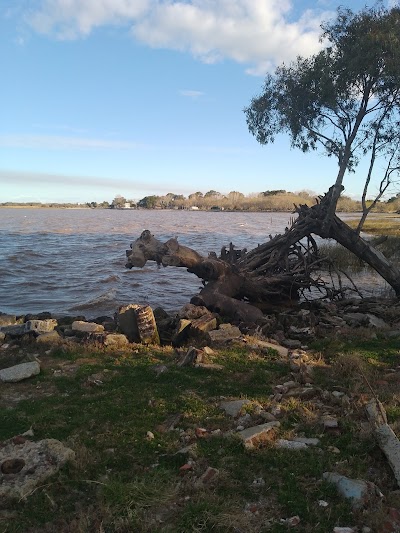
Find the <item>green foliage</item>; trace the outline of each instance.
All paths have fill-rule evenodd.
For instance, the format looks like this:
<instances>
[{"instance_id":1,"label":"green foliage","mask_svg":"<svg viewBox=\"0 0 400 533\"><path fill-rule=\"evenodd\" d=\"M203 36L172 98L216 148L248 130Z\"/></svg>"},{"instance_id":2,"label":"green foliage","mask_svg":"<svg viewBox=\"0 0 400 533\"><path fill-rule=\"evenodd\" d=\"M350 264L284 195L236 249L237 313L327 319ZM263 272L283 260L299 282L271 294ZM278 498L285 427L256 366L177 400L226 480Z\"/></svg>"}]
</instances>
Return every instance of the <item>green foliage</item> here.
<instances>
[{"instance_id":1,"label":"green foliage","mask_svg":"<svg viewBox=\"0 0 400 533\"><path fill-rule=\"evenodd\" d=\"M147 196L138 201L137 206L150 209L155 208L159 200L159 197L154 195L150 195L152 196Z\"/></svg>"},{"instance_id":2,"label":"green foliage","mask_svg":"<svg viewBox=\"0 0 400 533\"><path fill-rule=\"evenodd\" d=\"M392 179L392 172L398 172L398 146L400 138L398 127L400 98L400 8L387 9L378 7L363 10L355 14L349 9L339 8L336 20L323 25L322 39L328 46L309 58L298 57L295 62L277 68L274 75L268 73L261 95L252 100L250 106L245 109L246 120L250 131L262 145L272 143L280 132L288 134L293 147L307 152L321 147L327 156L336 158L339 165L336 187L339 192L345 172L354 170L360 158L369 153L371 157L371 172L378 154L389 160L387 178ZM366 177L366 186L371 176Z\"/></svg>"}]
</instances>

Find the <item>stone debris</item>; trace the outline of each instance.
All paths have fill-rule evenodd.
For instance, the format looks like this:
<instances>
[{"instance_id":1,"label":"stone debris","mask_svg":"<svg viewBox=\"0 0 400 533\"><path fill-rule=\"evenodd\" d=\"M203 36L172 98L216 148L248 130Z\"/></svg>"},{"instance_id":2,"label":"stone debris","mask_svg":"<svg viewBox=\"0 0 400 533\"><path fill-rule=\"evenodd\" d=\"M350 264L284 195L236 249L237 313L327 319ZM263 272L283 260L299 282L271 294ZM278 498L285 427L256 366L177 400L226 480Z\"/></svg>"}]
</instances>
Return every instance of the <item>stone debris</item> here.
<instances>
[{"instance_id":1,"label":"stone debris","mask_svg":"<svg viewBox=\"0 0 400 533\"><path fill-rule=\"evenodd\" d=\"M220 402L219 407L228 415L235 418L239 416L240 412L241 413L244 406L251 404L250 400L243 399L245 400L240 400L224 401Z\"/></svg>"},{"instance_id":2,"label":"stone debris","mask_svg":"<svg viewBox=\"0 0 400 533\"><path fill-rule=\"evenodd\" d=\"M74 459L75 455L74 451L64 446L60 441L53 439L46 439L36 442L32 442L23 438L14 443L15 439L5 442L0 449L0 499L8 500L21 499L28 497L38 485L42 483L49 477L55 474L66 462Z\"/></svg>"},{"instance_id":3,"label":"stone debris","mask_svg":"<svg viewBox=\"0 0 400 533\"><path fill-rule=\"evenodd\" d=\"M191 330L195 331L204 332L208 332L216 329L217 325L217 319L210 313L205 315L204 315L199 318L192 320L191 325Z\"/></svg>"},{"instance_id":4,"label":"stone debris","mask_svg":"<svg viewBox=\"0 0 400 533\"><path fill-rule=\"evenodd\" d=\"M189 366L193 366L202 363L204 354L202 350L191 346L187 351L181 355L177 363L177 366L182 367Z\"/></svg>"},{"instance_id":5,"label":"stone debris","mask_svg":"<svg viewBox=\"0 0 400 533\"><path fill-rule=\"evenodd\" d=\"M387 458L390 466L396 479L398 486L400 486L400 442L396 435L388 424L386 413L381 403L373 398L366 406L367 416L373 426L374 435L380 447Z\"/></svg>"},{"instance_id":6,"label":"stone debris","mask_svg":"<svg viewBox=\"0 0 400 533\"><path fill-rule=\"evenodd\" d=\"M78 321L74 321L71 326L71 330L83 333L103 333L104 331L104 326L101 325L93 322Z\"/></svg>"},{"instance_id":7,"label":"stone debris","mask_svg":"<svg viewBox=\"0 0 400 533\"><path fill-rule=\"evenodd\" d=\"M335 418L330 416L326 416L321 419L322 423L325 429L335 429L339 427L338 420Z\"/></svg>"},{"instance_id":8,"label":"stone debris","mask_svg":"<svg viewBox=\"0 0 400 533\"><path fill-rule=\"evenodd\" d=\"M32 361L16 365L0 370L0 382L9 383L15 383L39 374L40 372L40 364L36 361Z\"/></svg>"},{"instance_id":9,"label":"stone debris","mask_svg":"<svg viewBox=\"0 0 400 533\"><path fill-rule=\"evenodd\" d=\"M298 442L290 440L282 439L278 439L275 443L275 447L281 449L292 450L294 451L305 450L309 448L308 445L302 442Z\"/></svg>"},{"instance_id":10,"label":"stone debris","mask_svg":"<svg viewBox=\"0 0 400 533\"><path fill-rule=\"evenodd\" d=\"M293 441L306 444L306 445L311 446L318 446L320 443L320 439L316 438L297 437L293 439Z\"/></svg>"},{"instance_id":11,"label":"stone debris","mask_svg":"<svg viewBox=\"0 0 400 533\"><path fill-rule=\"evenodd\" d=\"M357 479L352 479L335 472L325 472L322 477L330 483L335 484L340 494L345 498L350 500L354 509L360 509L384 496L375 484L371 482Z\"/></svg>"},{"instance_id":12,"label":"stone debris","mask_svg":"<svg viewBox=\"0 0 400 533\"><path fill-rule=\"evenodd\" d=\"M63 342L62 338L56 330L51 330L53 331L46 332L39 334L37 338L36 337L36 342L40 344L59 344Z\"/></svg>"},{"instance_id":13,"label":"stone debris","mask_svg":"<svg viewBox=\"0 0 400 533\"><path fill-rule=\"evenodd\" d=\"M199 488L206 486L208 486L217 481L219 474L219 470L211 467L208 467L206 470L198 480L196 481L195 486Z\"/></svg>"},{"instance_id":14,"label":"stone debris","mask_svg":"<svg viewBox=\"0 0 400 533\"><path fill-rule=\"evenodd\" d=\"M258 447L266 442L271 441L276 432L276 430L280 425L279 421L274 421L248 428L238 432L237 434L243 442L246 449L253 449Z\"/></svg>"},{"instance_id":15,"label":"stone debris","mask_svg":"<svg viewBox=\"0 0 400 533\"><path fill-rule=\"evenodd\" d=\"M45 320L30 320L25 323L25 333L33 332L40 335L41 334L50 332L54 330L57 325L57 321L53 319L49 319Z\"/></svg>"},{"instance_id":16,"label":"stone debris","mask_svg":"<svg viewBox=\"0 0 400 533\"><path fill-rule=\"evenodd\" d=\"M265 353L271 352L269 350L274 350L278 352L278 353L282 358L286 358L288 356L289 350L283 346L279 344L273 343L258 339L253 338L248 344L249 348L261 351Z\"/></svg>"},{"instance_id":17,"label":"stone debris","mask_svg":"<svg viewBox=\"0 0 400 533\"><path fill-rule=\"evenodd\" d=\"M111 333L106 336L104 340L104 345L111 348L117 349L126 347L129 343L129 341L125 334L121 334L115 333Z\"/></svg>"},{"instance_id":18,"label":"stone debris","mask_svg":"<svg viewBox=\"0 0 400 533\"><path fill-rule=\"evenodd\" d=\"M280 522L283 525L287 526L288 528L292 528L296 527L300 524L301 520L299 516L298 515L285 519L281 519Z\"/></svg>"},{"instance_id":19,"label":"stone debris","mask_svg":"<svg viewBox=\"0 0 400 533\"><path fill-rule=\"evenodd\" d=\"M4 314L0 313L0 327L4 326L13 325L16 323L16 316L14 315Z\"/></svg>"},{"instance_id":20,"label":"stone debris","mask_svg":"<svg viewBox=\"0 0 400 533\"><path fill-rule=\"evenodd\" d=\"M356 533L356 529L355 529L351 527L336 527L333 529L333 533Z\"/></svg>"},{"instance_id":21,"label":"stone debris","mask_svg":"<svg viewBox=\"0 0 400 533\"><path fill-rule=\"evenodd\" d=\"M217 330L209 331L208 334L210 338L212 345L225 344L231 342L232 340L239 339L242 335L242 334L239 328L230 324L221 324Z\"/></svg>"}]
</instances>

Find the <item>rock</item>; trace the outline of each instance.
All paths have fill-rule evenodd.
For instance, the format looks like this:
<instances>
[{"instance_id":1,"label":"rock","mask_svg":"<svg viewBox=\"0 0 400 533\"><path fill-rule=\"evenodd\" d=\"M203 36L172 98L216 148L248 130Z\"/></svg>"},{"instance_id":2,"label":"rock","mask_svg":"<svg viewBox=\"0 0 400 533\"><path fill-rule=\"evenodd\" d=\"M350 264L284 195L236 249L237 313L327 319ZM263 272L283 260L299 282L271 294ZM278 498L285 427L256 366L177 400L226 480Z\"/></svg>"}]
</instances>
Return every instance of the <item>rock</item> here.
<instances>
[{"instance_id":1,"label":"rock","mask_svg":"<svg viewBox=\"0 0 400 533\"><path fill-rule=\"evenodd\" d=\"M115 333L111 333L106 336L104 340L104 345L111 348L117 349L126 347L129 343L129 341L125 334L121 334Z\"/></svg>"},{"instance_id":2,"label":"rock","mask_svg":"<svg viewBox=\"0 0 400 533\"><path fill-rule=\"evenodd\" d=\"M36 486L42 483L49 477L53 475L68 461L74 459L75 453L57 440L53 439L46 439L36 442L26 440L20 444L16 444L10 441L0 448L0 499L8 500L21 499L28 497L32 492Z\"/></svg>"},{"instance_id":3,"label":"rock","mask_svg":"<svg viewBox=\"0 0 400 533\"><path fill-rule=\"evenodd\" d=\"M222 370L224 369L223 365L215 364L217 363L196 363L194 366L197 368L201 368L209 370Z\"/></svg>"},{"instance_id":4,"label":"rock","mask_svg":"<svg viewBox=\"0 0 400 533\"><path fill-rule=\"evenodd\" d=\"M336 527L333 529L333 533L354 533L357 531L353 528L349 527Z\"/></svg>"},{"instance_id":5,"label":"rock","mask_svg":"<svg viewBox=\"0 0 400 533\"><path fill-rule=\"evenodd\" d=\"M292 339L283 339L282 342L283 345L289 349L294 349L301 348L302 344L302 342L298 340Z\"/></svg>"},{"instance_id":6,"label":"rock","mask_svg":"<svg viewBox=\"0 0 400 533\"><path fill-rule=\"evenodd\" d=\"M180 319L177 326L175 331L172 336L172 345L178 347L180 346L188 339L190 330L191 322L190 320L184 319Z\"/></svg>"},{"instance_id":7,"label":"rock","mask_svg":"<svg viewBox=\"0 0 400 533\"><path fill-rule=\"evenodd\" d=\"M156 374L157 377L162 374L168 371L168 367L166 365L160 364L158 365L154 365L152 368Z\"/></svg>"},{"instance_id":8,"label":"rock","mask_svg":"<svg viewBox=\"0 0 400 533\"><path fill-rule=\"evenodd\" d=\"M177 363L177 366L183 367L184 366L194 366L194 365L202 362L203 358L203 354L202 350L200 350L192 346L193 347L190 347L186 353L182 355Z\"/></svg>"},{"instance_id":9,"label":"rock","mask_svg":"<svg viewBox=\"0 0 400 533\"><path fill-rule=\"evenodd\" d=\"M58 344L64 341L63 340L62 338L56 330L53 330L48 332L42 333L36 338L36 342L42 344Z\"/></svg>"},{"instance_id":10,"label":"rock","mask_svg":"<svg viewBox=\"0 0 400 533\"><path fill-rule=\"evenodd\" d=\"M308 445L306 443L293 441L284 439L279 439L275 442L275 446L280 449L292 450L295 451L304 450L308 449Z\"/></svg>"},{"instance_id":11,"label":"rock","mask_svg":"<svg viewBox=\"0 0 400 533\"><path fill-rule=\"evenodd\" d=\"M267 422L275 421L276 419L276 417L271 413L267 411L263 410L261 410L259 414L260 417Z\"/></svg>"},{"instance_id":12,"label":"rock","mask_svg":"<svg viewBox=\"0 0 400 533\"><path fill-rule=\"evenodd\" d=\"M192 320L194 320L204 316L204 315L208 315L212 316L208 309L203 306L197 306L193 304L189 303L183 306L177 313L178 318Z\"/></svg>"},{"instance_id":13,"label":"rock","mask_svg":"<svg viewBox=\"0 0 400 533\"><path fill-rule=\"evenodd\" d=\"M228 343L233 340L240 338L242 334L239 328L230 324L221 324L217 330L209 331L208 334L213 345L217 344L223 344Z\"/></svg>"},{"instance_id":14,"label":"rock","mask_svg":"<svg viewBox=\"0 0 400 533\"><path fill-rule=\"evenodd\" d=\"M280 423L276 421L270 422L245 429L239 432L238 435L243 442L246 449L253 449L259 446L265 442L270 440L275 434L276 428L280 426Z\"/></svg>"},{"instance_id":15,"label":"rock","mask_svg":"<svg viewBox=\"0 0 400 533\"><path fill-rule=\"evenodd\" d=\"M232 401L224 401L219 404L219 407L224 410L226 414L230 416L235 418L236 417L241 413L242 409L245 405L247 405L251 404L251 400L234 400Z\"/></svg>"},{"instance_id":16,"label":"rock","mask_svg":"<svg viewBox=\"0 0 400 533\"><path fill-rule=\"evenodd\" d=\"M97 324L93 322L75 321L74 320L71 327L73 331L75 331L85 333L103 333L104 331L104 326Z\"/></svg>"},{"instance_id":17,"label":"rock","mask_svg":"<svg viewBox=\"0 0 400 533\"><path fill-rule=\"evenodd\" d=\"M379 329L389 329L389 327L387 323L382 319L370 313L367 313L366 315L368 322L368 326Z\"/></svg>"},{"instance_id":18,"label":"rock","mask_svg":"<svg viewBox=\"0 0 400 533\"><path fill-rule=\"evenodd\" d=\"M336 418L329 416L327 416L322 419L322 423L325 429L334 429L338 428L338 421Z\"/></svg>"},{"instance_id":19,"label":"rock","mask_svg":"<svg viewBox=\"0 0 400 533\"><path fill-rule=\"evenodd\" d=\"M1 332L12 337L16 336L17 337L24 335L26 332L25 328L25 324L14 324L16 325L1 326Z\"/></svg>"},{"instance_id":20,"label":"rock","mask_svg":"<svg viewBox=\"0 0 400 533\"><path fill-rule=\"evenodd\" d=\"M33 332L39 335L45 333L52 332L57 325L57 321L54 319L49 319L45 320L30 320L25 323L25 333Z\"/></svg>"},{"instance_id":21,"label":"rock","mask_svg":"<svg viewBox=\"0 0 400 533\"><path fill-rule=\"evenodd\" d=\"M297 527L301 520L299 516L297 515L286 519L285 521L285 525L290 528Z\"/></svg>"},{"instance_id":22,"label":"rock","mask_svg":"<svg viewBox=\"0 0 400 533\"><path fill-rule=\"evenodd\" d=\"M5 339L6 334L5 333L0 331L0 343L4 341Z\"/></svg>"},{"instance_id":23,"label":"rock","mask_svg":"<svg viewBox=\"0 0 400 533\"><path fill-rule=\"evenodd\" d=\"M217 326L217 319L210 314L206 314L208 315L203 315L202 317L192 320L191 324L191 328L192 332L200 331L201 332L208 332L212 330L215 330Z\"/></svg>"},{"instance_id":24,"label":"rock","mask_svg":"<svg viewBox=\"0 0 400 533\"><path fill-rule=\"evenodd\" d=\"M352 505L354 509L360 509L371 503L378 498L382 498L382 494L374 483L361 480L348 478L335 472L325 472L322 477L329 482L335 484L340 494L347 499L351 500Z\"/></svg>"},{"instance_id":25,"label":"rock","mask_svg":"<svg viewBox=\"0 0 400 533\"><path fill-rule=\"evenodd\" d=\"M280 356L284 358L288 357L288 349L278 344L276 344L261 340L255 340L255 343L253 339L252 338L252 342L248 346L253 349L257 349L267 353L271 350L273 350L277 351Z\"/></svg>"},{"instance_id":26,"label":"rock","mask_svg":"<svg viewBox=\"0 0 400 533\"><path fill-rule=\"evenodd\" d=\"M218 477L219 473L219 470L211 467L208 467L204 473L202 475L197 481L194 486L200 487L207 486L214 482L215 482Z\"/></svg>"},{"instance_id":27,"label":"rock","mask_svg":"<svg viewBox=\"0 0 400 533\"><path fill-rule=\"evenodd\" d=\"M400 486L400 442L393 430L387 423L387 416L382 404L374 399L366 405L367 416L373 427L374 435L381 449L387 458L395 477L398 485Z\"/></svg>"},{"instance_id":28,"label":"rock","mask_svg":"<svg viewBox=\"0 0 400 533\"><path fill-rule=\"evenodd\" d=\"M298 388L287 390L283 395L287 398L291 397L292 398L311 399L319 394L318 390L312 387L298 387Z\"/></svg>"},{"instance_id":29,"label":"rock","mask_svg":"<svg viewBox=\"0 0 400 533\"><path fill-rule=\"evenodd\" d=\"M0 315L0 325L1 327L4 326L12 325L16 323L16 317L15 315L1 314Z\"/></svg>"},{"instance_id":30,"label":"rock","mask_svg":"<svg viewBox=\"0 0 400 533\"><path fill-rule=\"evenodd\" d=\"M15 383L39 374L40 372L40 365L36 360L31 362L23 363L7 368L0 370L0 382L11 383Z\"/></svg>"},{"instance_id":31,"label":"rock","mask_svg":"<svg viewBox=\"0 0 400 533\"><path fill-rule=\"evenodd\" d=\"M305 327L301 328L301 327L290 326L289 329L289 334L292 339L300 340L301 341L313 339L315 335L315 329L311 327Z\"/></svg>"},{"instance_id":32,"label":"rock","mask_svg":"<svg viewBox=\"0 0 400 533\"><path fill-rule=\"evenodd\" d=\"M160 340L154 315L151 307L147 305L145 306L140 306L134 310L136 318L140 342L144 344L160 344Z\"/></svg>"},{"instance_id":33,"label":"rock","mask_svg":"<svg viewBox=\"0 0 400 533\"><path fill-rule=\"evenodd\" d=\"M309 446L317 446L320 444L320 440L317 438L295 437L297 438L294 438L293 441L297 442L304 443Z\"/></svg>"},{"instance_id":34,"label":"rock","mask_svg":"<svg viewBox=\"0 0 400 533\"><path fill-rule=\"evenodd\" d=\"M138 330L135 311L140 306L136 304L131 304L129 305L120 307L117 313L116 317L119 329L127 337L130 342L140 342L139 332Z\"/></svg>"},{"instance_id":35,"label":"rock","mask_svg":"<svg viewBox=\"0 0 400 533\"><path fill-rule=\"evenodd\" d=\"M178 414L173 414L168 417L162 424L157 425L155 429L159 432L161 433L165 433L173 430L178 423L179 423L182 418L182 414L180 413L176 413Z\"/></svg>"}]
</instances>

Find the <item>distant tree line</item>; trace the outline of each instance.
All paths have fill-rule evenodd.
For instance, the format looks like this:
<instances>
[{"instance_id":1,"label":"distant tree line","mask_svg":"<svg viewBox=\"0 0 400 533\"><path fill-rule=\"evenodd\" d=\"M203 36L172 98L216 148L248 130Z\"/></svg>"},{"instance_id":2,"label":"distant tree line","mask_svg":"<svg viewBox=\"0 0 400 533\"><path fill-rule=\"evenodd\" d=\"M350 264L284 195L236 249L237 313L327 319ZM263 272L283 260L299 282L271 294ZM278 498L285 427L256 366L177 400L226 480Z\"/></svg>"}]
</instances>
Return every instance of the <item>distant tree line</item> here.
<instances>
[{"instance_id":1,"label":"distant tree line","mask_svg":"<svg viewBox=\"0 0 400 533\"><path fill-rule=\"evenodd\" d=\"M206 210L257 211L292 211L295 205L305 204L311 206L317 202L317 194L309 190L292 192L280 189L278 190L267 190L262 192L245 195L238 191L232 191L225 195L215 190L211 190L205 193L198 191L190 194L186 197L181 194L169 193L165 195L148 195L137 201L127 199L121 195L117 195L112 201L77 203L52 203L29 202L24 203L12 202L6 202L0 203L0 207L15 207L19 206L49 208L80 208L103 209L173 209ZM400 212L400 192L385 201L378 201L374 207L374 212ZM362 203L342 194L338 202L338 211L345 212L362 212Z\"/></svg>"},{"instance_id":2,"label":"distant tree line","mask_svg":"<svg viewBox=\"0 0 400 533\"><path fill-rule=\"evenodd\" d=\"M215 190L211 190L205 193L198 191L190 194L186 197L181 194L169 193L165 195L152 195L146 196L136 202L128 200L121 196L117 196L110 204L110 208L168 209L215 210L252 211L292 211L295 205L305 204L309 206L316 204L318 195L312 191L306 190L295 192L280 190L267 190L262 192L245 195L238 191L232 191L225 195ZM379 212L396 212L400 210L400 193L385 201L377 202L373 210ZM354 200L342 194L338 202L338 211L345 212L355 212L363 210L361 202Z\"/></svg>"}]
</instances>

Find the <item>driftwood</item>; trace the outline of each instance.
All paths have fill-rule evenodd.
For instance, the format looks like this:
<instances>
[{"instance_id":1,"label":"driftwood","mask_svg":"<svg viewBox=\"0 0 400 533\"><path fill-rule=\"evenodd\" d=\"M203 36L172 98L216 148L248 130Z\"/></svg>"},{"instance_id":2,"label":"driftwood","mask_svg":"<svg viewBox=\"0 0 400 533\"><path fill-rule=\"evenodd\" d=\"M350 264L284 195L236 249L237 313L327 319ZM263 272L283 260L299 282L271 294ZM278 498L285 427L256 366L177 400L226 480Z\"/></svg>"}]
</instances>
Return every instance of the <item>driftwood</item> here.
<instances>
[{"instance_id":1,"label":"driftwood","mask_svg":"<svg viewBox=\"0 0 400 533\"><path fill-rule=\"evenodd\" d=\"M156 261L158 265L183 267L203 280L204 287L192 301L234 319L255 322L264 316L262 310L267 304L298 301L305 292L314 289L321 292L324 296L332 299L341 295L341 289L332 288L320 277L321 267L325 259L320 257L316 242L312 235L334 239L371 266L392 286L398 296L400 296L400 272L387 260L383 254L375 249L335 215L328 226L322 223L327 215L332 193L332 189L315 205L311 207L304 205L296 206L297 218L291 227L286 229L284 234L278 235L247 253L235 251L232 245L228 251L223 247L220 259L214 254L205 257L190 248L180 245L176 239L171 239L164 243L154 238L149 230L144 231L127 252L127 268L143 267L148 260Z\"/></svg>"},{"instance_id":2,"label":"driftwood","mask_svg":"<svg viewBox=\"0 0 400 533\"><path fill-rule=\"evenodd\" d=\"M386 413L381 403L376 399L372 399L366 406L366 410L368 418L373 428L375 437L379 446L387 458L396 479L398 486L400 486L400 442L396 435L388 424L387 421Z\"/></svg>"}]
</instances>

